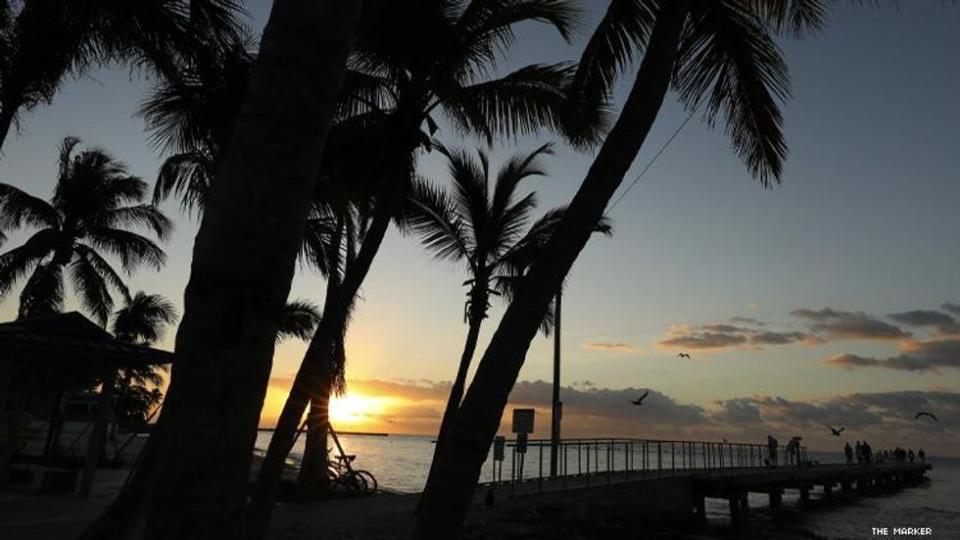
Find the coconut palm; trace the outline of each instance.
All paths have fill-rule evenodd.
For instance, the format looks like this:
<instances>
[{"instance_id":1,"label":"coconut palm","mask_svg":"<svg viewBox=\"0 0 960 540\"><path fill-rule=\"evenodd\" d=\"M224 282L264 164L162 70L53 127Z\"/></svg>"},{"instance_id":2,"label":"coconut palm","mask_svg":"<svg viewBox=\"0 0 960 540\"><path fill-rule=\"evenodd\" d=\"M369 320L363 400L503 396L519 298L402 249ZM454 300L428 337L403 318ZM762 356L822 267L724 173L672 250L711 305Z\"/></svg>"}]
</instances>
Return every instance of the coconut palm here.
<instances>
[{"instance_id":1,"label":"coconut palm","mask_svg":"<svg viewBox=\"0 0 960 540\"><path fill-rule=\"evenodd\" d=\"M501 76L494 76L498 62L515 42L515 28L523 22L542 22L569 38L578 13L567 0L477 0L470 2L447 0L407 3L384 0L365 1L365 16L360 26L342 94L351 99L340 99L340 116L364 115L382 133L384 142L367 159L378 167L370 223L355 260L331 302L325 302L324 317L305 356L277 424L254 493L251 521L252 536L262 536L284 463L310 398L329 391L328 365L342 335L352 306L392 220L397 217L411 182L416 151L430 148L440 129L439 116L457 131L479 134L487 138L534 133L546 128L560 132L578 144L586 145L595 140L602 124L599 112L580 111L577 123L570 116L566 89L575 71L570 64L528 65Z\"/></svg>"},{"instance_id":2,"label":"coconut palm","mask_svg":"<svg viewBox=\"0 0 960 540\"><path fill-rule=\"evenodd\" d=\"M30 0L16 4L8 1L0 2L0 150L21 113L51 101L62 84L70 75L79 76L106 62L118 61L134 66L145 67L156 73L175 74L183 62L196 52L215 48L239 31L236 15L241 12L235 0L148 0L133 2L126 0Z\"/></svg>"},{"instance_id":3,"label":"coconut palm","mask_svg":"<svg viewBox=\"0 0 960 540\"><path fill-rule=\"evenodd\" d=\"M332 119L361 5L353 1L302 2L298 0L275 0L262 38L260 51L231 141L213 184L215 194L206 205L196 239L190 279L184 295L185 312L177 332L177 357L163 411L141 456L141 463L109 510L85 533L84 538L131 537L165 539L245 537L244 516L256 430L269 378L277 328L289 291L316 181L319 158Z\"/></svg>"},{"instance_id":4,"label":"coconut palm","mask_svg":"<svg viewBox=\"0 0 960 540\"><path fill-rule=\"evenodd\" d=\"M168 326L174 324L178 317L176 310L169 300L159 294L148 294L138 290L123 307L115 312L111 326L111 332L117 339L130 343L147 346L153 345L162 338ZM160 404L163 395L158 388L163 384L166 367L161 365L147 365L135 367L125 368L117 373L114 393L118 397L114 415L117 425L128 426L145 424L152 409Z\"/></svg>"},{"instance_id":5,"label":"coconut palm","mask_svg":"<svg viewBox=\"0 0 960 540\"><path fill-rule=\"evenodd\" d=\"M178 317L176 310L172 303L161 295L144 293L140 290L130 298L122 308L116 311L111 327L112 334L120 340L141 345L152 345L161 339L167 326L175 323Z\"/></svg>"},{"instance_id":6,"label":"coconut palm","mask_svg":"<svg viewBox=\"0 0 960 540\"><path fill-rule=\"evenodd\" d=\"M500 295L517 283L516 277L523 272L530 251L543 244L562 213L559 209L549 212L527 229L536 202L534 192L521 197L516 193L524 179L545 175L541 157L552 153L552 146L548 144L528 153L515 154L493 177L489 168L490 154L482 150L474 157L463 151L445 152L453 185L452 194L426 181L417 182L405 220L407 226L421 238L426 247L439 259L466 263L471 278L464 283L468 288L464 317L468 330L459 365L439 431L438 445L443 443L449 425L462 397L470 364L476 348L482 323L486 319L491 295Z\"/></svg>"},{"instance_id":7,"label":"coconut palm","mask_svg":"<svg viewBox=\"0 0 960 540\"><path fill-rule=\"evenodd\" d=\"M709 125L721 117L736 152L764 187L779 181L786 152L779 103L788 93L788 71L771 34L787 28L799 30L820 25L826 2L820 0L770 1L758 0L613 0L585 48L575 79L576 95L597 98L609 97L613 83L642 50L642 57L636 77L617 120L603 143L580 188L545 247L536 256L481 359L471 385L461 405L446 444L438 452L418 509L417 538L456 538L471 499L480 470L540 318L598 221L646 138L671 85L682 102L693 109L703 105Z\"/></svg>"},{"instance_id":8,"label":"coconut palm","mask_svg":"<svg viewBox=\"0 0 960 540\"><path fill-rule=\"evenodd\" d=\"M165 263L165 253L152 239L133 230L145 229L162 241L172 229L172 223L155 207L142 203L147 186L140 178L130 175L124 165L101 149L76 150L80 139L67 137L60 146L57 185L49 203L8 184L0 184L0 228L8 230L28 225L39 228L20 246L0 255L0 295L5 294L23 278L27 279L20 295L19 317L24 318L59 312L63 308L65 271L69 272L70 281L79 298L81 307L103 325L114 308L113 293L129 300L130 296L123 279L104 256L111 255L119 258L123 270L129 275L143 264L158 269Z\"/></svg>"}]
</instances>

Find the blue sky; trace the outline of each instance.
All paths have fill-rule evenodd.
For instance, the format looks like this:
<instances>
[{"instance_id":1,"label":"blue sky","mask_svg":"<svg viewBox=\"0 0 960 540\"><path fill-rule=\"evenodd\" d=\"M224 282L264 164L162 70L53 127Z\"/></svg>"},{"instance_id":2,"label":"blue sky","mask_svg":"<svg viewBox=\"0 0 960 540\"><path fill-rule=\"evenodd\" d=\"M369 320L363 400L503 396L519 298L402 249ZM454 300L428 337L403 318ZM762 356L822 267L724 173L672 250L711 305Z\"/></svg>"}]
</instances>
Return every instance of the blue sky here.
<instances>
[{"instance_id":1,"label":"blue sky","mask_svg":"<svg viewBox=\"0 0 960 540\"><path fill-rule=\"evenodd\" d=\"M889 322L888 314L960 302L960 151L959 65L954 54L960 49L960 10L932 0L886 9L839 6L827 29L813 40L783 42L793 81L793 97L784 107L790 152L782 187L762 190L732 153L721 129L709 130L695 117L612 212L615 236L591 240L572 272L564 302L564 382L589 381L601 389L652 388L680 402L716 408L716 401L748 396L777 396L816 404L855 392L880 393L958 388L958 368L912 371L879 367L843 368L823 363L826 358L845 354L884 359L933 336L930 329L911 328L911 339L842 338L764 347L736 346L691 351L693 360L675 358L679 349L659 344L670 336L695 334L702 325L728 323L731 316L751 317L780 332L811 332L811 321L790 314L796 310L831 308ZM350 380L444 381L452 378L466 328L462 323L463 267L435 262L412 240L392 231L367 281L348 340ZM23 115L20 136L9 138L0 166L0 179L42 196L52 191L56 146L63 135L79 135L86 143L103 146L152 183L160 160L138 121L131 116L150 83L139 74L115 67L67 83L52 104ZM180 303L196 224L170 204L165 207L177 220L177 232L166 247L171 261L161 273L142 272L131 278L132 288L161 293ZM568 202L590 164L590 155L562 148L547 163L551 175L531 182L544 208ZM569 46L541 27L524 27L509 65L575 59L582 41ZM687 116L671 97L625 184L632 180ZM550 378L551 343L538 337L521 374L523 381ZM282 379L295 370L304 346L290 342L278 350L273 374ZM306 273L297 278L292 296L322 300L322 281ZM495 148L501 157L517 148L528 149L549 138L518 141ZM423 159L423 172L442 180L443 167L437 159ZM257 27L263 24L267 1L248 2ZM476 145L445 128L439 135L449 144ZM15 314L15 298L0 303L0 319ZM487 337L502 311L497 307L487 325ZM12 235L10 245L16 245L24 236Z\"/></svg>"}]
</instances>

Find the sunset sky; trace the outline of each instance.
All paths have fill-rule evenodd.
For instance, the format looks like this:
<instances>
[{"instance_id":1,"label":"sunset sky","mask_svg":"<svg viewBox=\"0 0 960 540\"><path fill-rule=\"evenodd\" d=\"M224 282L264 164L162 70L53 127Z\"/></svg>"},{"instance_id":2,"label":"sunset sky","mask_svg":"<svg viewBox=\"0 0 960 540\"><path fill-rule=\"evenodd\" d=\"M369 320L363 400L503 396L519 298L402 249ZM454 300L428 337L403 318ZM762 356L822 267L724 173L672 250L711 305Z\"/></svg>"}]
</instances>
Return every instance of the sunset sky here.
<instances>
[{"instance_id":1,"label":"sunset sky","mask_svg":"<svg viewBox=\"0 0 960 540\"><path fill-rule=\"evenodd\" d=\"M570 276L563 306L565 434L757 440L772 432L782 440L800 434L813 447L836 448L823 424L845 425L850 439L869 439L875 448L908 443L935 453L960 455L960 138L960 62L960 10L934 0L902 3L898 9L838 7L826 32L812 40L783 42L793 81L793 97L784 107L790 152L782 187L763 191L733 154L721 129L711 131L695 116L611 213L615 234L591 239ZM434 261L415 241L392 230L364 287L348 338L348 396L332 406L333 423L340 429L426 434L435 430L465 337L463 267ZM9 139L0 162L0 180L46 198L54 187L56 147L64 135L79 135L85 143L104 147L152 183L161 160L133 113L150 83L140 74L114 67L68 83L52 103L23 115L20 136ZM177 231L166 247L170 260L163 272L142 271L131 278L131 289L163 294L180 304L197 223L171 202L163 207L177 222ZM561 146L546 162L550 175L529 182L544 209L570 201L592 157ZM540 408L537 428L547 428L553 341L538 336L531 349L511 401ZM576 59L585 35L569 46L541 27L524 26L514 55L503 67ZM306 345L289 341L279 347L261 425L273 424ZM670 98L625 184L632 182L688 115ZM297 277L291 297L322 303L323 280L306 270ZM445 169L434 155L419 160L421 173L443 182ZM516 149L532 149L550 137L505 143L493 149L501 158ZM447 145L473 147L479 143L442 126L438 135ZM248 1L255 28L263 26L269 1ZM17 302L14 296L0 303L0 321L14 318ZM490 336L503 308L495 304L482 339ZM919 409L937 413L939 424L912 420ZM641 409L627 403L646 389L652 393ZM5 249L21 243L23 233L11 235ZM172 348L173 332L160 345ZM599 13L591 11L587 31Z\"/></svg>"}]
</instances>

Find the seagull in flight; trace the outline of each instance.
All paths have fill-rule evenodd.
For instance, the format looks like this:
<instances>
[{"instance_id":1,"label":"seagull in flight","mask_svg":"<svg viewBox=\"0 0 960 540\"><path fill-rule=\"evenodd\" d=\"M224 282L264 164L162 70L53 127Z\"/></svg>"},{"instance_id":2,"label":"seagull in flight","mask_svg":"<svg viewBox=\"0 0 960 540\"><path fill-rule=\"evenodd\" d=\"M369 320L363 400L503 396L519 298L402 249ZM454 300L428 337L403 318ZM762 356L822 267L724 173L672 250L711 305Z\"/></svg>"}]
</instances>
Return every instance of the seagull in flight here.
<instances>
[{"instance_id":1,"label":"seagull in flight","mask_svg":"<svg viewBox=\"0 0 960 540\"><path fill-rule=\"evenodd\" d=\"M630 400L633 405L641 406L643 403L644 399L648 396L649 392L649 390L647 390L644 394L637 399L635 400Z\"/></svg>"},{"instance_id":2,"label":"seagull in flight","mask_svg":"<svg viewBox=\"0 0 960 540\"><path fill-rule=\"evenodd\" d=\"M917 413L916 412L915 419L919 419L923 416L925 416L929 417L933 420L935 421L939 421L937 417L933 414L928 412L922 411Z\"/></svg>"},{"instance_id":3,"label":"seagull in flight","mask_svg":"<svg viewBox=\"0 0 960 540\"><path fill-rule=\"evenodd\" d=\"M687 353L682 352L678 353L677 357L690 359L692 357Z\"/></svg>"},{"instance_id":4,"label":"seagull in flight","mask_svg":"<svg viewBox=\"0 0 960 540\"><path fill-rule=\"evenodd\" d=\"M841 434L845 429L845 427L843 427L835 428L829 425L825 424L824 425L829 428L833 436L837 436L837 437L841 436Z\"/></svg>"}]
</instances>

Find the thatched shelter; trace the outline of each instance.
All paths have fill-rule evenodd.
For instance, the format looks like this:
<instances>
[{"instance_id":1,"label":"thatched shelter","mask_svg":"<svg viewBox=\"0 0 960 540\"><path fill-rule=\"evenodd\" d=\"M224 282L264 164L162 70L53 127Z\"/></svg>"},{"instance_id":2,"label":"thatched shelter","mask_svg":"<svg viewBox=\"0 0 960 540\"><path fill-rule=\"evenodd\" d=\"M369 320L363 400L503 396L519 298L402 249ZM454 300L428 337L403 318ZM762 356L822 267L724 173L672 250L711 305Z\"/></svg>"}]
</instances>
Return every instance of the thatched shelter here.
<instances>
[{"instance_id":1,"label":"thatched shelter","mask_svg":"<svg viewBox=\"0 0 960 540\"><path fill-rule=\"evenodd\" d=\"M114 381L118 369L123 369L173 363L173 353L120 341L81 314L70 312L49 317L0 323L0 410L6 413L6 434L0 459L0 480L6 477L16 446L16 439L21 415L39 400L52 399L50 388L62 388L80 381ZM89 493L98 460L103 451L114 399L113 384L103 384L86 452L84 472L78 492L82 495Z\"/></svg>"}]
</instances>

